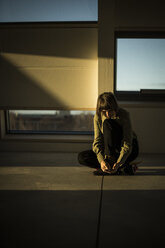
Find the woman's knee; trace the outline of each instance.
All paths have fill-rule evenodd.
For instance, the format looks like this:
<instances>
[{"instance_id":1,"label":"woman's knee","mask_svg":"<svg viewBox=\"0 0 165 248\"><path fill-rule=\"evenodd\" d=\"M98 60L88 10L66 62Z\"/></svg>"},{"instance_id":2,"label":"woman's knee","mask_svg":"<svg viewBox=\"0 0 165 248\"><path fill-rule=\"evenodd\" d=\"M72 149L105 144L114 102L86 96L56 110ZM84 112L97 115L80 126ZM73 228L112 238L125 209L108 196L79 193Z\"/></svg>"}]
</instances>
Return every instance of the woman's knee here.
<instances>
[{"instance_id":1,"label":"woman's knee","mask_svg":"<svg viewBox=\"0 0 165 248\"><path fill-rule=\"evenodd\" d=\"M87 151L83 151L78 154L78 160L81 165L85 165L93 168L97 168L101 166L100 165L97 159L97 157L95 153L94 154L93 150L85 150Z\"/></svg>"},{"instance_id":2,"label":"woman's knee","mask_svg":"<svg viewBox=\"0 0 165 248\"><path fill-rule=\"evenodd\" d=\"M81 151L78 155L78 162L81 164L85 163L84 162L84 150L82 153Z\"/></svg>"},{"instance_id":3,"label":"woman's knee","mask_svg":"<svg viewBox=\"0 0 165 248\"><path fill-rule=\"evenodd\" d=\"M80 164L84 164L84 163L88 162L88 161L91 157L92 154L93 156L93 151L91 150L87 150L80 152L78 155L78 160Z\"/></svg>"}]
</instances>

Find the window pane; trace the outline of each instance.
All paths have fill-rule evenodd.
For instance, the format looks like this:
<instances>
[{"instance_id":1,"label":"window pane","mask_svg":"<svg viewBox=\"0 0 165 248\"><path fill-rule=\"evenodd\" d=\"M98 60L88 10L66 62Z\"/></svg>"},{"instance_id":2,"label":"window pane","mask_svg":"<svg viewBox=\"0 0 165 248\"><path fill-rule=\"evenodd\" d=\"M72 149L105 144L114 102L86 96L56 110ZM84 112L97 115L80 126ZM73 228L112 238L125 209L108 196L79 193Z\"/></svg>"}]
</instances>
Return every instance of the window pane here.
<instances>
[{"instance_id":1,"label":"window pane","mask_svg":"<svg viewBox=\"0 0 165 248\"><path fill-rule=\"evenodd\" d=\"M44 22L77 21L98 21L98 0L0 0L0 22Z\"/></svg>"},{"instance_id":2,"label":"window pane","mask_svg":"<svg viewBox=\"0 0 165 248\"><path fill-rule=\"evenodd\" d=\"M9 111L8 112L8 132L11 133L40 133L45 132L47 133L52 132L56 133L77 132L93 132L93 119L95 112L96 111L45 111L35 111L27 110L21 111L15 110L11 110Z\"/></svg>"},{"instance_id":3,"label":"window pane","mask_svg":"<svg viewBox=\"0 0 165 248\"><path fill-rule=\"evenodd\" d=\"M165 39L161 38L118 38L117 41L117 64L116 71L117 69L116 82L116 91L139 91L142 89L152 89L157 90L161 89L165 90L165 69L164 71L165 65Z\"/></svg>"}]
</instances>

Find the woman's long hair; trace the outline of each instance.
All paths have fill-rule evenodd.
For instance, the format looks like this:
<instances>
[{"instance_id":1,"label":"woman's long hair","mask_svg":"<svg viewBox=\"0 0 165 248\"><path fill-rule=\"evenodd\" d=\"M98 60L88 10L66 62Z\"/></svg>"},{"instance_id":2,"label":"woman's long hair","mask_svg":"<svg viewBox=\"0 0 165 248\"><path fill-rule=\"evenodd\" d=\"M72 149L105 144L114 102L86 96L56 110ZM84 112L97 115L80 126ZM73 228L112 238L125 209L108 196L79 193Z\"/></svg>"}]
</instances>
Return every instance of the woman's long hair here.
<instances>
[{"instance_id":1,"label":"woman's long hair","mask_svg":"<svg viewBox=\"0 0 165 248\"><path fill-rule=\"evenodd\" d=\"M96 113L101 120L101 111L104 110L111 110L116 112L117 113L119 108L118 105L117 100L115 96L112 92L105 92L101 94L98 97L97 102Z\"/></svg>"}]
</instances>

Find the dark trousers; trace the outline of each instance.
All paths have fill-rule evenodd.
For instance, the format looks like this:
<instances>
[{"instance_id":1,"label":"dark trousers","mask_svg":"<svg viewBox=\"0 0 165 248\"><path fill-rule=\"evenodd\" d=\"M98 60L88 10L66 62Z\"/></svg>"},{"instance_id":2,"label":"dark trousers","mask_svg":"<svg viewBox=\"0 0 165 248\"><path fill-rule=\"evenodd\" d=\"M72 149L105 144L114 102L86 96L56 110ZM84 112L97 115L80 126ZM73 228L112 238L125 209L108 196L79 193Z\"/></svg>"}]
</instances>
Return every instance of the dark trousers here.
<instances>
[{"instance_id":1,"label":"dark trousers","mask_svg":"<svg viewBox=\"0 0 165 248\"><path fill-rule=\"evenodd\" d=\"M115 120L110 119L106 119L103 124L104 147L104 154L107 155L112 156L117 162L118 157L120 153L122 139L123 137L123 133L122 129ZM91 150L85 150L87 151L83 151L78 154L78 160L80 164L88 166L94 168L100 168L100 165L97 159L97 157L95 153ZM128 157L123 166L128 164L132 161L138 156L139 152L139 148L137 139L134 138L132 142L132 149L131 153Z\"/></svg>"}]
</instances>

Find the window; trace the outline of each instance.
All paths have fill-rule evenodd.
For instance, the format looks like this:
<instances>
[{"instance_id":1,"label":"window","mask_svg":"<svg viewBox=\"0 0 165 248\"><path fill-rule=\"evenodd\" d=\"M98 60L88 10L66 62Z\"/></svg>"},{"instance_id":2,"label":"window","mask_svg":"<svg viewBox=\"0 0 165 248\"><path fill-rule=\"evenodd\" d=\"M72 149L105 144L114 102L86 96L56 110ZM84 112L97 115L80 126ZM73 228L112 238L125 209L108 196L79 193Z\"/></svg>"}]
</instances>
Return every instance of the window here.
<instances>
[{"instance_id":1,"label":"window","mask_svg":"<svg viewBox=\"0 0 165 248\"><path fill-rule=\"evenodd\" d=\"M0 22L4 23L23 22L67 22L72 21L70 22L79 21L98 21L98 0L0 0Z\"/></svg>"},{"instance_id":2,"label":"window","mask_svg":"<svg viewBox=\"0 0 165 248\"><path fill-rule=\"evenodd\" d=\"M134 33L136 32L128 33L121 33L116 33L116 43L115 84L115 94L119 100L138 100L161 101L165 100L165 40L165 33Z\"/></svg>"},{"instance_id":3,"label":"window","mask_svg":"<svg viewBox=\"0 0 165 248\"><path fill-rule=\"evenodd\" d=\"M7 127L7 133L14 134L52 134L93 134L93 118L96 111L72 111L42 110L10 110L6 111Z\"/></svg>"}]
</instances>

